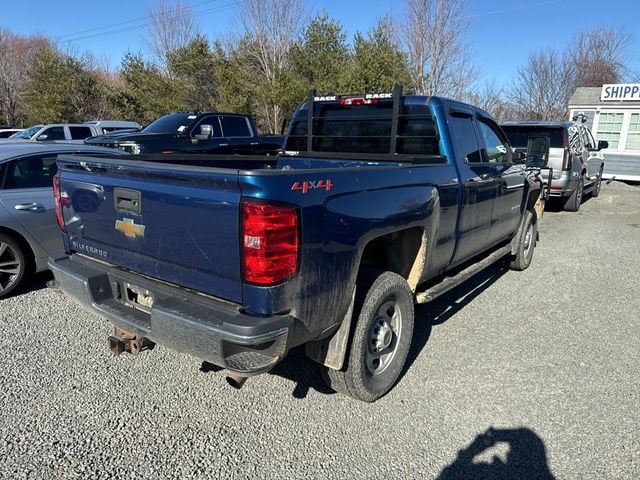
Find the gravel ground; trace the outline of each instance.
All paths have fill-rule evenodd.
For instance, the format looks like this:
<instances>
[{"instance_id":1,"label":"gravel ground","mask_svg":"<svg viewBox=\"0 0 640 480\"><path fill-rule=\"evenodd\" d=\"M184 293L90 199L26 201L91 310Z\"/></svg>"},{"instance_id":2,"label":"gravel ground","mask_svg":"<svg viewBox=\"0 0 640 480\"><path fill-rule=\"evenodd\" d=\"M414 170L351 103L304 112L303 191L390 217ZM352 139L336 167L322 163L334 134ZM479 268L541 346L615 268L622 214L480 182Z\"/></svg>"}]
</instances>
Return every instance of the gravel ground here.
<instances>
[{"instance_id":1,"label":"gravel ground","mask_svg":"<svg viewBox=\"0 0 640 480\"><path fill-rule=\"evenodd\" d=\"M640 479L640 345L637 313L640 306L640 188L615 183L603 186L601 197L586 200L578 214L548 210L539 226L540 238L531 268L521 273L491 268L444 297L417 310L417 334L407 372L393 391L374 404L361 403L328 391L316 374L315 365L296 350L273 373L250 379L240 392L227 387L223 373L192 358L160 347L140 355L112 357L105 343L111 327L57 292L43 288L44 277L28 291L0 302L1 341L0 374L0 476L6 478L179 478L483 478Z\"/></svg>"}]
</instances>

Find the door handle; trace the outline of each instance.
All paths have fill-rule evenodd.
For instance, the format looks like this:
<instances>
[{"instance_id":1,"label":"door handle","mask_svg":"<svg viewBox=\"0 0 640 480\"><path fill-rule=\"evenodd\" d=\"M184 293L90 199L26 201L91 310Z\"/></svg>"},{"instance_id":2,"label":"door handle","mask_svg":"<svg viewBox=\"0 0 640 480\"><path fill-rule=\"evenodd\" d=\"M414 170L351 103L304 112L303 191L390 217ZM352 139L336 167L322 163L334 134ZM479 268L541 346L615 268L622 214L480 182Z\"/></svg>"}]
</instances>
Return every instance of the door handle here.
<instances>
[{"instance_id":1,"label":"door handle","mask_svg":"<svg viewBox=\"0 0 640 480\"><path fill-rule=\"evenodd\" d=\"M494 177L493 177L488 174L482 174L475 177L468 178L465 182L465 184L473 184L486 183L494 180Z\"/></svg>"},{"instance_id":2,"label":"door handle","mask_svg":"<svg viewBox=\"0 0 640 480\"><path fill-rule=\"evenodd\" d=\"M27 211L38 212L45 211L45 208L42 204L38 203L27 203L25 204L18 204L14 206L15 209L21 211Z\"/></svg>"}]
</instances>

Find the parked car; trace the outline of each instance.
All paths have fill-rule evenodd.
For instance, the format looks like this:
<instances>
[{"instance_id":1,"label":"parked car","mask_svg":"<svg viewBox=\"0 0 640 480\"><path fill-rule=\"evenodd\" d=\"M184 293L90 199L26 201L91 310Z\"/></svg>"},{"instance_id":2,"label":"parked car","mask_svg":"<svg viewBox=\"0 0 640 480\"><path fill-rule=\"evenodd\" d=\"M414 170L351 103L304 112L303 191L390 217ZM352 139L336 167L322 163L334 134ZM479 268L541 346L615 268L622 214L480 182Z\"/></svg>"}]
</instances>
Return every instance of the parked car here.
<instances>
[{"instance_id":1,"label":"parked car","mask_svg":"<svg viewBox=\"0 0 640 480\"><path fill-rule=\"evenodd\" d=\"M84 143L85 139L98 135L102 135L108 131L115 131L120 130L130 132L140 128L140 125L136 122L105 120L100 121L93 121L82 124L58 124L36 125L13 134L2 142L46 142L63 141L69 143Z\"/></svg>"},{"instance_id":2,"label":"parked car","mask_svg":"<svg viewBox=\"0 0 640 480\"><path fill-rule=\"evenodd\" d=\"M44 142L65 141L67 142L74 141L82 144L85 138L99 134L99 131L94 127L90 125L76 124L48 124L46 125L36 125L17 133L6 139L5 142Z\"/></svg>"},{"instance_id":3,"label":"parked car","mask_svg":"<svg viewBox=\"0 0 640 480\"><path fill-rule=\"evenodd\" d=\"M105 149L83 145L55 144L8 144L0 148L0 298L11 293L33 274L47 269L47 258L53 251L62 249L62 243L56 222L52 189L52 180L57 170L56 159L59 153L67 154L82 153L94 155L105 154ZM114 151L106 150L113 157ZM87 200L80 199L85 205Z\"/></svg>"},{"instance_id":4,"label":"parked car","mask_svg":"<svg viewBox=\"0 0 640 480\"><path fill-rule=\"evenodd\" d=\"M109 134L115 132L125 131L132 132L140 130L142 127L138 122L130 121L101 120L100 120L95 121L90 121L83 123L86 125L92 125L97 129L98 135L103 135Z\"/></svg>"},{"instance_id":5,"label":"parked car","mask_svg":"<svg viewBox=\"0 0 640 480\"><path fill-rule=\"evenodd\" d=\"M429 302L504 257L515 271L530 266L537 238L536 205L540 199L541 181L523 165L524 154L513 153L505 135L488 113L470 105L437 97L403 96L399 86L393 94L312 97L297 109L286 138L286 154L278 156L242 156L142 155L126 158L60 156L54 185L57 213L66 251L50 258L50 266L61 289L90 310L112 321L116 328L108 343L113 353L136 352L156 342L228 369L228 382L239 388L249 376L269 371L294 347L305 343L308 356L323 365L323 376L332 389L361 400L374 401L392 388L403 369L413 337L414 303ZM103 190L99 205L86 211L71 199L79 192Z\"/></svg>"},{"instance_id":6,"label":"parked car","mask_svg":"<svg viewBox=\"0 0 640 480\"><path fill-rule=\"evenodd\" d=\"M14 134L22 131L24 129L14 128L0 128L0 139L4 139L9 137Z\"/></svg>"},{"instance_id":7,"label":"parked car","mask_svg":"<svg viewBox=\"0 0 640 480\"><path fill-rule=\"evenodd\" d=\"M188 112L186 113L172 113L161 117L150 124L140 132L119 132L87 139L85 143L119 149L132 154L154 154L183 153L216 154L246 154L277 153L282 145L283 136L272 136L265 138L259 135L254 119L249 115L234 113L209 112L205 113Z\"/></svg>"},{"instance_id":8,"label":"parked car","mask_svg":"<svg viewBox=\"0 0 640 480\"><path fill-rule=\"evenodd\" d=\"M583 194L591 192L593 197L597 197L600 191L604 166L604 158L602 150L608 148L608 141L600 141L596 144L593 136L588 127L584 124L586 117L581 115L572 122L507 122L502 124L502 128L508 137L511 144L517 149L525 149L529 138L543 136L549 138L549 157L548 166L552 172L549 194L562 202L564 209L571 211L578 211L582 202ZM543 171L543 180L548 180L548 171Z\"/></svg>"}]
</instances>

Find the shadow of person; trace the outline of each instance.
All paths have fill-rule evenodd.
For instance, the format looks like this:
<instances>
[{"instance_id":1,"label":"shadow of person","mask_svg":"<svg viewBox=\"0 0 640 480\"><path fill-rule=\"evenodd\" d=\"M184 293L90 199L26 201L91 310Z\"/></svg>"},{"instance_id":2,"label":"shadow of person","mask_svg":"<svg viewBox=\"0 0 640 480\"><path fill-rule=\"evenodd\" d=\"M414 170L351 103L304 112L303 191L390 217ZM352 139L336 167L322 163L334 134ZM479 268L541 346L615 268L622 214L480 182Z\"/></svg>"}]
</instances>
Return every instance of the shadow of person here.
<instances>
[{"instance_id":1,"label":"shadow of person","mask_svg":"<svg viewBox=\"0 0 640 480\"><path fill-rule=\"evenodd\" d=\"M547 464L546 451L543 440L534 432L527 428L505 429L490 428L485 432L479 435L464 449L459 451L456 459L442 471L436 480L482 480L486 479L497 480L556 480ZM504 460L495 454L490 462L479 459L498 444L504 444L509 448Z\"/></svg>"}]
</instances>

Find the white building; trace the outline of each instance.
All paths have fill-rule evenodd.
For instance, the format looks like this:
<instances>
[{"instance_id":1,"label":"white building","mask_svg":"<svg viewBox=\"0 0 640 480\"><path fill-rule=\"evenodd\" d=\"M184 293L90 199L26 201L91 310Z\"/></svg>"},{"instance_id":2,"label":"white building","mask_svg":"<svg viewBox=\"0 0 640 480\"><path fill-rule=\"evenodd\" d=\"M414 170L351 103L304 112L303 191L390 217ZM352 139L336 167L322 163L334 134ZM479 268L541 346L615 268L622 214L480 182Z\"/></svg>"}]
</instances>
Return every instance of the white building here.
<instances>
[{"instance_id":1,"label":"white building","mask_svg":"<svg viewBox=\"0 0 640 480\"><path fill-rule=\"evenodd\" d=\"M576 90L569 103L570 118L583 111L588 117L587 124L592 131L596 140L608 140L609 148L604 151L605 161L604 178L640 181L640 84L616 84L599 87L581 87Z\"/></svg>"}]
</instances>

